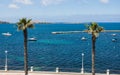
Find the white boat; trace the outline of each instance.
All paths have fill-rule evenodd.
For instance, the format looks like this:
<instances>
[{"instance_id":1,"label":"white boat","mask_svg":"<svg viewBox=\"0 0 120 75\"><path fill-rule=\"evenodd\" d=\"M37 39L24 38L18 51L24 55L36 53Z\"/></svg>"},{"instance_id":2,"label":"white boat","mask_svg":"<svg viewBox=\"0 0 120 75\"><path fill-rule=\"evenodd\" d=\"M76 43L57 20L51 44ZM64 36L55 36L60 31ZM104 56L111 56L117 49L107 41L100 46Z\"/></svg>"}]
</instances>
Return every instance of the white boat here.
<instances>
[{"instance_id":1,"label":"white boat","mask_svg":"<svg viewBox=\"0 0 120 75\"><path fill-rule=\"evenodd\" d=\"M114 38L113 37L112 42L116 42L117 40L118 39Z\"/></svg>"},{"instance_id":2,"label":"white boat","mask_svg":"<svg viewBox=\"0 0 120 75\"><path fill-rule=\"evenodd\" d=\"M38 40L34 37L30 37L32 38L28 38L28 41L36 41Z\"/></svg>"},{"instance_id":3,"label":"white boat","mask_svg":"<svg viewBox=\"0 0 120 75\"><path fill-rule=\"evenodd\" d=\"M11 36L12 34L8 32L6 33L2 33L2 35L7 36Z\"/></svg>"},{"instance_id":4,"label":"white boat","mask_svg":"<svg viewBox=\"0 0 120 75\"><path fill-rule=\"evenodd\" d=\"M110 34L113 36L116 36L115 32L114 34Z\"/></svg>"},{"instance_id":5,"label":"white boat","mask_svg":"<svg viewBox=\"0 0 120 75\"><path fill-rule=\"evenodd\" d=\"M86 38L84 37L82 37L81 40L86 40Z\"/></svg>"}]
</instances>

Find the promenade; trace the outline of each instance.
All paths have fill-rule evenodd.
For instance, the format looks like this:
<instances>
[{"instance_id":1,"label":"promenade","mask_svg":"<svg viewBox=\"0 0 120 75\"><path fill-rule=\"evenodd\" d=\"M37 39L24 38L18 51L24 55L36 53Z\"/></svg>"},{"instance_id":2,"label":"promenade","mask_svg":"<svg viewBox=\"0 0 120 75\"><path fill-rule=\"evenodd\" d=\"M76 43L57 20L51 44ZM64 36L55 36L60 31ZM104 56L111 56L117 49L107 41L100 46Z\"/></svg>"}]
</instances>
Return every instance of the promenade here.
<instances>
[{"instance_id":1,"label":"promenade","mask_svg":"<svg viewBox=\"0 0 120 75\"><path fill-rule=\"evenodd\" d=\"M41 71L43 72L39 71L34 71L36 72L29 72L29 75L92 75L89 73L84 73L84 74L72 72L58 72L60 73L52 72L47 72ZM10 71L4 72L6 71L0 71L0 75L24 75L24 71L17 71L13 70L15 71ZM96 75L106 75L108 74L104 74L96 73ZM109 74L112 75L120 75L120 74Z\"/></svg>"}]
</instances>

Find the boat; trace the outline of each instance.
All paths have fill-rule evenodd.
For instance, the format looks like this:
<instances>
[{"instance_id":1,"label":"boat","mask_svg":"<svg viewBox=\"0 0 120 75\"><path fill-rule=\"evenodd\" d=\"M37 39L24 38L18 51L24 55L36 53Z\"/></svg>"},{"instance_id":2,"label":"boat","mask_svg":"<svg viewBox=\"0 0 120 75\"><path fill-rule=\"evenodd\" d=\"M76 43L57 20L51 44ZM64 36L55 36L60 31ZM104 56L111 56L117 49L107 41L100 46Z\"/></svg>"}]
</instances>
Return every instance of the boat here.
<instances>
[{"instance_id":1,"label":"boat","mask_svg":"<svg viewBox=\"0 0 120 75\"><path fill-rule=\"evenodd\" d=\"M11 36L12 34L8 32L6 33L2 33L2 35L7 36Z\"/></svg>"},{"instance_id":2,"label":"boat","mask_svg":"<svg viewBox=\"0 0 120 75\"><path fill-rule=\"evenodd\" d=\"M115 36L117 35L114 33L110 35Z\"/></svg>"},{"instance_id":3,"label":"boat","mask_svg":"<svg viewBox=\"0 0 120 75\"><path fill-rule=\"evenodd\" d=\"M87 39L84 37L82 37L81 40L85 41Z\"/></svg>"},{"instance_id":4,"label":"boat","mask_svg":"<svg viewBox=\"0 0 120 75\"><path fill-rule=\"evenodd\" d=\"M38 40L34 37L30 37L32 38L28 38L28 41L36 41Z\"/></svg>"},{"instance_id":5,"label":"boat","mask_svg":"<svg viewBox=\"0 0 120 75\"><path fill-rule=\"evenodd\" d=\"M113 37L112 42L116 42L117 40L118 39L114 38Z\"/></svg>"}]
</instances>

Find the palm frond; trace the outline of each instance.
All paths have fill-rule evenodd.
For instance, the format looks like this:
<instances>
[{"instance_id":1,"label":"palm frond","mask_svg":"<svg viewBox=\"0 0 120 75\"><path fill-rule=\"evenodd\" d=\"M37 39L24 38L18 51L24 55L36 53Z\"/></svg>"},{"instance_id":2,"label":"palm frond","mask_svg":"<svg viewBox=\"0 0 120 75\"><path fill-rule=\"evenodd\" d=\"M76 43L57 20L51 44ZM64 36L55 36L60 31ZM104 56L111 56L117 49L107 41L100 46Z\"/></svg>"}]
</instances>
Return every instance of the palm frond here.
<instances>
[{"instance_id":1,"label":"palm frond","mask_svg":"<svg viewBox=\"0 0 120 75\"><path fill-rule=\"evenodd\" d=\"M92 33L97 37L98 37L100 32L104 30L103 27L99 26L97 23L93 22L92 22L88 25L87 26L87 31L88 33Z\"/></svg>"},{"instance_id":2,"label":"palm frond","mask_svg":"<svg viewBox=\"0 0 120 75\"><path fill-rule=\"evenodd\" d=\"M32 22L32 19L30 19L22 18L22 20L21 18L17 24L18 28L18 30L25 30L27 28L33 28L34 26Z\"/></svg>"}]
</instances>

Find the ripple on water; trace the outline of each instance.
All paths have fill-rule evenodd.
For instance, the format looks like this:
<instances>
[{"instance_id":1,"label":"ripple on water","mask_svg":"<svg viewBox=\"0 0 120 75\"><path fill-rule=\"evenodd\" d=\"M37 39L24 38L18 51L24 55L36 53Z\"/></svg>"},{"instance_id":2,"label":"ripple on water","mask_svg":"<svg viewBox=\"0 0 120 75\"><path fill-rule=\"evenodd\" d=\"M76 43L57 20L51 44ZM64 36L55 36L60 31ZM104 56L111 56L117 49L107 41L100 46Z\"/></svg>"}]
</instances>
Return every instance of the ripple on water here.
<instances>
[{"instance_id":1,"label":"ripple on water","mask_svg":"<svg viewBox=\"0 0 120 75\"><path fill-rule=\"evenodd\" d=\"M73 42L64 40L60 40L52 39L41 39L43 40L38 40L39 43L50 44L73 44Z\"/></svg>"}]
</instances>

